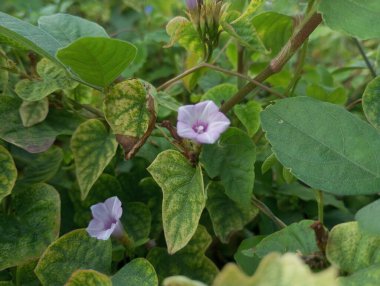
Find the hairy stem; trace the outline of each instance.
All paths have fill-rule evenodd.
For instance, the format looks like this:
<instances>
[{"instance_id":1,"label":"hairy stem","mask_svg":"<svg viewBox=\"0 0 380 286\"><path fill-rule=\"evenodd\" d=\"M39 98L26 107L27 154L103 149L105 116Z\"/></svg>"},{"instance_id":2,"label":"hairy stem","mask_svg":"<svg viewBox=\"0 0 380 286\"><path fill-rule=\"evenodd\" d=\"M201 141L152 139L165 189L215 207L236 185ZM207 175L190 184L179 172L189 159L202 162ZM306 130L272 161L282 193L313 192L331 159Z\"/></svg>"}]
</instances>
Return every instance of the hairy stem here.
<instances>
[{"instance_id":1,"label":"hairy stem","mask_svg":"<svg viewBox=\"0 0 380 286\"><path fill-rule=\"evenodd\" d=\"M317 204L318 206L318 219L321 224L323 224L324 220L324 201L323 192L319 190L315 190Z\"/></svg>"},{"instance_id":2,"label":"hairy stem","mask_svg":"<svg viewBox=\"0 0 380 286\"><path fill-rule=\"evenodd\" d=\"M252 204L256 206L259 210L269 218L281 229L287 227L287 225L272 212L266 205L255 197L253 195L251 202L252 200Z\"/></svg>"},{"instance_id":3,"label":"hairy stem","mask_svg":"<svg viewBox=\"0 0 380 286\"><path fill-rule=\"evenodd\" d=\"M236 72L230 71L214 65L207 63L202 63L200 64L187 70L181 74L163 84L157 88L158 91L163 90L167 88L176 82L180 80L190 74L195 72L200 69L205 68L213 69L213 70L230 75L245 79L246 80L250 82L256 86L258 86L262 89L277 96L277 97L284 98L284 96L280 93L255 80L256 79L251 79L250 77Z\"/></svg>"},{"instance_id":4,"label":"hairy stem","mask_svg":"<svg viewBox=\"0 0 380 286\"><path fill-rule=\"evenodd\" d=\"M289 40L282 49L277 56L273 59L271 61L265 69L254 78L254 80L261 83L271 76L281 71L283 67L302 45L307 40L309 36L317 27L322 21L322 16L318 13L314 13L307 19L304 25L298 30L295 33ZM247 95L256 88L257 84L249 82L233 96L233 97L223 104L220 110L225 113L229 111L232 107L238 103Z\"/></svg>"}]
</instances>

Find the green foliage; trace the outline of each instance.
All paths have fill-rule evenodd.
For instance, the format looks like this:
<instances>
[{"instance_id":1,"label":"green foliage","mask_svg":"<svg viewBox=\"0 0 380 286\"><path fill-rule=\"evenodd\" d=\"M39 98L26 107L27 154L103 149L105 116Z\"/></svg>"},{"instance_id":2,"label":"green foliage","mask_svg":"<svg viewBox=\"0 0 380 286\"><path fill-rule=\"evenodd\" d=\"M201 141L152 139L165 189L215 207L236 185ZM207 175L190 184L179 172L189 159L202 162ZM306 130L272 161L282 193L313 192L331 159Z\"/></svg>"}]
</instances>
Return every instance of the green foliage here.
<instances>
[{"instance_id":1,"label":"green foliage","mask_svg":"<svg viewBox=\"0 0 380 286\"><path fill-rule=\"evenodd\" d=\"M209 145L204 146L201 156L201 160L208 174L211 178L220 177L222 183L224 187L227 196L237 203L247 207L250 201L253 189L254 177L254 165L256 158L255 146L247 134L240 130L235 128L231 128L221 136L221 138L217 144Z\"/></svg>"},{"instance_id":2,"label":"green foliage","mask_svg":"<svg viewBox=\"0 0 380 286\"><path fill-rule=\"evenodd\" d=\"M380 36L379 19L377 16L380 11L380 3L377 1L372 1L350 0L352 1L338 0L332 1L326 0L322 0L319 6L319 10L323 15L325 23L332 29L344 32L352 36L364 39L377 38ZM350 18L350 22L346 20Z\"/></svg>"},{"instance_id":3,"label":"green foliage","mask_svg":"<svg viewBox=\"0 0 380 286\"><path fill-rule=\"evenodd\" d=\"M38 75L43 79L39 80L33 80L25 79L18 82L15 87L15 91L19 97L24 100L31 101L38 101L55 92L62 89L72 89L76 87L77 83L72 81L67 75L64 69L61 68L52 62L46 59L42 59L37 65L37 71Z\"/></svg>"},{"instance_id":4,"label":"green foliage","mask_svg":"<svg viewBox=\"0 0 380 286\"><path fill-rule=\"evenodd\" d=\"M379 167L380 161L376 160L377 144L380 148L380 137L376 130L340 107L327 103L320 102L304 97L298 97L280 101L266 109L262 114L263 129L267 132L267 136L278 159L283 165L289 168L295 176L314 188L341 195L377 193L380 184ZM369 146L368 142L373 142Z\"/></svg>"},{"instance_id":5,"label":"green foliage","mask_svg":"<svg viewBox=\"0 0 380 286\"><path fill-rule=\"evenodd\" d=\"M199 225L197 230L188 245L173 255L169 255L165 248L155 248L150 251L147 258L152 264L156 270L159 280L162 282L163 278L179 274L210 284L213 280L218 272L217 268L211 260L204 255L204 253L211 243L211 237L203 226Z\"/></svg>"},{"instance_id":6,"label":"green foliage","mask_svg":"<svg viewBox=\"0 0 380 286\"><path fill-rule=\"evenodd\" d=\"M338 225L333 228L329 236L326 251L326 255L329 261L343 271L350 273L350 274L368 267L372 265L380 263L380 255L377 250L380 244L380 236L368 234L360 230L357 222L350 222Z\"/></svg>"},{"instance_id":7,"label":"green foliage","mask_svg":"<svg viewBox=\"0 0 380 286\"><path fill-rule=\"evenodd\" d=\"M49 244L58 236L60 223L60 199L58 194L54 188L45 184L35 184L12 192L12 206L13 211L8 215L2 214L0 218L0 251L1 255L0 262L0 270L19 265L24 263L30 260L38 258Z\"/></svg>"},{"instance_id":8,"label":"green foliage","mask_svg":"<svg viewBox=\"0 0 380 286\"><path fill-rule=\"evenodd\" d=\"M153 163L149 166L148 170L161 188L163 192L163 201L162 205L163 215L163 226L169 254L172 254L186 246L196 231L200 217L206 202L206 198L204 188L202 172L200 167L193 167L182 154L177 151L172 150L168 150L159 154Z\"/></svg>"},{"instance_id":9,"label":"green foliage","mask_svg":"<svg viewBox=\"0 0 380 286\"><path fill-rule=\"evenodd\" d=\"M43 99L36 101L23 101L19 109L20 114L22 122L24 127L30 127L39 123L45 120L48 114L49 108L49 102L47 98L43 98Z\"/></svg>"},{"instance_id":10,"label":"green foliage","mask_svg":"<svg viewBox=\"0 0 380 286\"><path fill-rule=\"evenodd\" d=\"M71 147L74 156L76 167L76 173L81 193L81 199L84 200L88 194L91 188L115 155L117 147L117 143L115 137L106 130L106 128L102 122L96 119L90 119L80 125L73 135L71 142Z\"/></svg>"},{"instance_id":11,"label":"green foliage","mask_svg":"<svg viewBox=\"0 0 380 286\"><path fill-rule=\"evenodd\" d=\"M254 276L249 277L243 274L239 268L233 264L228 264L217 277L214 282L213 286L231 286L235 285L248 286L275 286L279 285L288 286L296 286L311 285L315 286L324 285L337 286L339 285L335 278L335 271L331 269L315 274L305 265L299 257L294 254L286 254L282 256L276 253L267 256L260 264Z\"/></svg>"},{"instance_id":12,"label":"green foliage","mask_svg":"<svg viewBox=\"0 0 380 286\"><path fill-rule=\"evenodd\" d=\"M363 97L363 110L366 117L371 124L378 129L380 128L380 94L379 89L380 83L380 79L378 76L377 78L371 81L367 86L364 92Z\"/></svg>"},{"instance_id":13,"label":"green foliage","mask_svg":"<svg viewBox=\"0 0 380 286\"><path fill-rule=\"evenodd\" d=\"M158 279L155 270L151 264L145 259L141 258L138 258L133 260L127 264L116 273L112 278L112 286L122 286L127 284L133 286L158 286Z\"/></svg>"},{"instance_id":14,"label":"green foliage","mask_svg":"<svg viewBox=\"0 0 380 286\"><path fill-rule=\"evenodd\" d=\"M131 63L135 57L137 50L132 44L120 40L101 37L84 37L74 41L69 45L57 51L57 58L71 70L78 77L89 84L100 87L106 87L112 83Z\"/></svg>"},{"instance_id":15,"label":"green foliage","mask_svg":"<svg viewBox=\"0 0 380 286\"><path fill-rule=\"evenodd\" d=\"M218 85L208 90L207 91L202 97L202 101L209 100L211 100L219 106L224 102L226 101L235 94L238 90L236 86L236 85L231 84L227 83L223 83L223 84Z\"/></svg>"},{"instance_id":16,"label":"green foliage","mask_svg":"<svg viewBox=\"0 0 380 286\"><path fill-rule=\"evenodd\" d=\"M380 200L378 200L366 206L358 211L355 217L359 224L360 228L367 232L369 232L375 234L380 235L380 227L378 223L372 218L377 217L380 215Z\"/></svg>"},{"instance_id":17,"label":"green foliage","mask_svg":"<svg viewBox=\"0 0 380 286\"><path fill-rule=\"evenodd\" d=\"M1 203L2 199L10 194L14 186L15 182L17 178L17 170L15 164L11 155L7 150L7 149L2 146L0 146L0 201Z\"/></svg>"},{"instance_id":18,"label":"green foliage","mask_svg":"<svg viewBox=\"0 0 380 286\"><path fill-rule=\"evenodd\" d=\"M260 114L262 110L262 108L260 104L254 101L250 101L246 104L242 105L236 105L234 108L234 112L238 118L242 123L246 129L249 136L252 137L258 130L261 124L260 119Z\"/></svg>"},{"instance_id":19,"label":"green foliage","mask_svg":"<svg viewBox=\"0 0 380 286\"><path fill-rule=\"evenodd\" d=\"M72 274L70 278L65 285L68 286L78 286L82 285L95 286L112 286L112 283L110 278L103 274L93 270L77 270Z\"/></svg>"},{"instance_id":20,"label":"green foliage","mask_svg":"<svg viewBox=\"0 0 380 286\"><path fill-rule=\"evenodd\" d=\"M61 237L48 247L40 259L35 270L35 272L42 284L52 286L57 285L64 285L75 271L78 269L90 269L104 273L109 273L111 264L111 244L110 240L106 241L99 240L90 237L85 230L75 230Z\"/></svg>"},{"instance_id":21,"label":"green foliage","mask_svg":"<svg viewBox=\"0 0 380 286\"><path fill-rule=\"evenodd\" d=\"M258 213L258 209L252 206L244 207L231 200L225 193L225 189L221 183L213 182L208 185L206 190L207 196L207 209L210 215L215 233L220 240L224 243L228 242L231 235L235 232L243 229L245 225L253 219Z\"/></svg>"}]
</instances>

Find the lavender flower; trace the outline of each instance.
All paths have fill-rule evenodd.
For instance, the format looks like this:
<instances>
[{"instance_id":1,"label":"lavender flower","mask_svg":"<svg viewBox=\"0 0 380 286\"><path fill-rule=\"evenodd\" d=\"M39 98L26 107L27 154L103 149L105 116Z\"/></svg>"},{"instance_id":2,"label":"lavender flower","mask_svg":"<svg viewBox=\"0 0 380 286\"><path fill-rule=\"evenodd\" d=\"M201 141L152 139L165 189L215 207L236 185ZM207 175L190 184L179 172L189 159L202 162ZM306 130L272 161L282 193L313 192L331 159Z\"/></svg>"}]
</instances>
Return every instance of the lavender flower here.
<instances>
[{"instance_id":1,"label":"lavender flower","mask_svg":"<svg viewBox=\"0 0 380 286\"><path fill-rule=\"evenodd\" d=\"M177 131L179 136L183 138L192 139L199 143L212 144L216 142L220 136L230 125L230 120L221 112L219 110L218 106L212 101L208 100L194 105L187 105L179 108L178 113Z\"/></svg>"},{"instance_id":2,"label":"lavender flower","mask_svg":"<svg viewBox=\"0 0 380 286\"><path fill-rule=\"evenodd\" d=\"M86 229L90 236L102 240L107 240L111 235L116 238L121 238L124 234L124 230L120 220L122 213L121 201L116 196L108 199L103 203L99 203L92 206L91 207L92 214L93 218Z\"/></svg>"},{"instance_id":3,"label":"lavender flower","mask_svg":"<svg viewBox=\"0 0 380 286\"><path fill-rule=\"evenodd\" d=\"M198 1L196 0L186 0L186 3L189 10L193 10L197 8L198 6Z\"/></svg>"},{"instance_id":4,"label":"lavender flower","mask_svg":"<svg viewBox=\"0 0 380 286\"><path fill-rule=\"evenodd\" d=\"M153 14L152 13L154 9L155 8L151 5L147 5L149 6L145 6L144 11L147 15Z\"/></svg>"}]
</instances>

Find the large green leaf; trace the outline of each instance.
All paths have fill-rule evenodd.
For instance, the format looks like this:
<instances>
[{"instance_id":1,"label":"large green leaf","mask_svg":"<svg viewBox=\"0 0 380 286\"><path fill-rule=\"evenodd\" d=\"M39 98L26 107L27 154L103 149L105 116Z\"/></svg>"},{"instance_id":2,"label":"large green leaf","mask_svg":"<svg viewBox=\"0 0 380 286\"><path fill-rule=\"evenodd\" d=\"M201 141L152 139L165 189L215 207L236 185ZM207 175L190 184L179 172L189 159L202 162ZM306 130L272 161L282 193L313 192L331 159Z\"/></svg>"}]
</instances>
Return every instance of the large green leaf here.
<instances>
[{"instance_id":1,"label":"large green leaf","mask_svg":"<svg viewBox=\"0 0 380 286\"><path fill-rule=\"evenodd\" d=\"M237 285L242 286L304 286L306 285L311 286L329 285L327 286L338 286L339 284L336 279L336 272L333 268L314 274L303 261L295 254L286 254L282 256L276 253L274 253L265 257L260 264L254 276L248 277L234 264L227 264L216 278L212 286L233 286Z\"/></svg>"},{"instance_id":2,"label":"large green leaf","mask_svg":"<svg viewBox=\"0 0 380 286\"><path fill-rule=\"evenodd\" d=\"M106 241L90 237L84 229L79 229L66 234L58 239L48 247L40 259L35 270L35 272L43 285L54 286L61 286L65 284L72 274L75 271L79 269L92 269L107 274L110 272L112 251L111 239Z\"/></svg>"},{"instance_id":3,"label":"large green leaf","mask_svg":"<svg viewBox=\"0 0 380 286\"><path fill-rule=\"evenodd\" d=\"M378 129L380 129L380 77L376 77L378 78L373 79L367 86L364 92L362 99L363 110L366 117L371 124Z\"/></svg>"},{"instance_id":4,"label":"large green leaf","mask_svg":"<svg viewBox=\"0 0 380 286\"><path fill-rule=\"evenodd\" d=\"M48 58L58 64L61 64L56 60L55 55L56 51L60 48L59 42L53 37L41 29L35 26L4 13L0 11L0 31L1 37L5 37L9 41L15 43L19 46L32 50L44 57Z\"/></svg>"},{"instance_id":5,"label":"large green leaf","mask_svg":"<svg viewBox=\"0 0 380 286\"><path fill-rule=\"evenodd\" d=\"M234 255L234 258L237 263L242 270L248 275L253 275L257 268L262 258L256 255L253 250L256 245L266 236L262 235L256 235L254 236L243 240L238 249Z\"/></svg>"},{"instance_id":6,"label":"large green leaf","mask_svg":"<svg viewBox=\"0 0 380 286\"><path fill-rule=\"evenodd\" d=\"M200 166L193 167L183 155L177 151L172 150L168 150L159 154L153 163L149 166L148 170L157 183L162 188L163 194L163 201L162 205L163 215L163 224L166 241L169 253L172 254L186 246L194 234L197 228L201 214L204 208L206 200L204 189L202 172Z\"/></svg>"},{"instance_id":7,"label":"large green leaf","mask_svg":"<svg viewBox=\"0 0 380 286\"><path fill-rule=\"evenodd\" d=\"M253 250L252 248L252 253L262 258L268 254L272 252L276 252L283 253L290 252L299 253L303 255L309 255L319 251L316 241L315 234L311 226L313 223L313 221L308 220L304 220L298 223L294 223L279 231L269 235L259 242Z\"/></svg>"},{"instance_id":8,"label":"large green leaf","mask_svg":"<svg viewBox=\"0 0 380 286\"><path fill-rule=\"evenodd\" d=\"M319 6L319 10L322 14L325 23L332 29L344 32L352 36L363 39L378 38L380 37L380 19L378 16L380 12L380 2L375 0L333 0L335 1L327 0L322 0Z\"/></svg>"},{"instance_id":9,"label":"large green leaf","mask_svg":"<svg viewBox=\"0 0 380 286\"><path fill-rule=\"evenodd\" d=\"M223 243L227 243L231 235L235 232L243 229L245 225L253 219L258 213L258 209L252 206L247 207L243 207L232 200L226 195L223 185L217 182L213 182L208 185L206 190L207 196L207 209L210 215L215 233Z\"/></svg>"},{"instance_id":10,"label":"large green leaf","mask_svg":"<svg viewBox=\"0 0 380 286\"><path fill-rule=\"evenodd\" d=\"M23 101L19 109L20 116L24 127L30 127L39 123L45 120L48 114L49 108L49 102L47 98L46 98L36 101Z\"/></svg>"},{"instance_id":11,"label":"large green leaf","mask_svg":"<svg viewBox=\"0 0 380 286\"><path fill-rule=\"evenodd\" d=\"M102 87L106 87L112 83L127 67L133 60L137 51L135 47L131 44L122 40L99 37L84 37L73 42L69 45L61 49L57 53L57 58L70 69L73 73L86 82L92 85Z\"/></svg>"},{"instance_id":12,"label":"large green leaf","mask_svg":"<svg viewBox=\"0 0 380 286\"><path fill-rule=\"evenodd\" d=\"M81 192L81 199L84 200L91 188L114 156L117 148L117 143L114 135L109 133L103 123L96 119L90 119L80 125L73 135L71 141L71 148L73 152L75 161L77 178Z\"/></svg>"},{"instance_id":13,"label":"large green leaf","mask_svg":"<svg viewBox=\"0 0 380 286\"><path fill-rule=\"evenodd\" d=\"M138 258L133 260L120 269L112 278L112 286L122 286L126 285L135 286L158 286L158 279L154 267L146 259L142 258Z\"/></svg>"},{"instance_id":14,"label":"large green leaf","mask_svg":"<svg viewBox=\"0 0 380 286\"><path fill-rule=\"evenodd\" d=\"M378 200L366 206L358 211L355 217L359 224L360 228L367 232L375 234L380 235L380 226L378 222L374 218L380 216L380 200Z\"/></svg>"},{"instance_id":15,"label":"large green leaf","mask_svg":"<svg viewBox=\"0 0 380 286\"><path fill-rule=\"evenodd\" d=\"M67 75L64 69L63 69L47 59L45 58L38 62L37 67L37 72L41 79L37 80L24 79L18 82L15 87L15 91L19 97L24 100L31 101L37 101L42 99L58 90L66 89L69 90L74 88L79 84L71 80Z\"/></svg>"},{"instance_id":16,"label":"large green leaf","mask_svg":"<svg viewBox=\"0 0 380 286\"><path fill-rule=\"evenodd\" d=\"M279 101L262 112L262 125L267 134L268 139L277 158L283 165L291 170L292 174L312 187L335 194L343 195L366 194L377 193L380 187L380 160L377 154L380 147L380 135L374 128L347 111L342 107L333 104L320 102L307 97L296 97Z\"/></svg>"},{"instance_id":17,"label":"large green leaf","mask_svg":"<svg viewBox=\"0 0 380 286\"><path fill-rule=\"evenodd\" d=\"M66 286L82 286L86 285L87 286L113 286L111 279L108 276L94 270L76 270L71 276L65 285Z\"/></svg>"},{"instance_id":18,"label":"large green leaf","mask_svg":"<svg viewBox=\"0 0 380 286\"><path fill-rule=\"evenodd\" d=\"M38 19L39 28L45 31L55 38L59 43L62 47L66 46L70 44L76 40L83 37L109 37L105 30L102 27L95 23L76 16L65 14L58 13L60 14L56 14L48 16L43 16Z\"/></svg>"},{"instance_id":19,"label":"large green leaf","mask_svg":"<svg viewBox=\"0 0 380 286\"><path fill-rule=\"evenodd\" d=\"M221 21L221 25L225 31L233 37L236 38L241 45L248 48L252 50L265 51L264 45L259 37L255 26L254 25L253 20L255 13L260 6L266 1L263 0L252 0L248 6L245 12L241 15L235 11L228 12L223 16Z\"/></svg>"},{"instance_id":20,"label":"large green leaf","mask_svg":"<svg viewBox=\"0 0 380 286\"><path fill-rule=\"evenodd\" d=\"M60 222L60 199L58 194L53 187L43 184L37 184L12 192L12 203L11 207L14 211L9 215L1 215L0 218L0 270L18 265L39 257L48 245L58 237Z\"/></svg>"},{"instance_id":21,"label":"large green leaf","mask_svg":"<svg viewBox=\"0 0 380 286\"><path fill-rule=\"evenodd\" d=\"M380 235L372 235L361 231L357 222L350 222L348 223L340 224L334 227L330 233L327 245L326 252L327 259L334 265L338 267L342 271L352 273L362 269L364 269L372 265L380 263L380 252L378 251L380 246Z\"/></svg>"},{"instance_id":22,"label":"large green leaf","mask_svg":"<svg viewBox=\"0 0 380 286\"><path fill-rule=\"evenodd\" d=\"M155 117L155 111L153 95L155 92L154 88L150 85L138 79L130 79L122 82L114 86L106 95L104 103L104 109L106 118L112 129L115 134L125 135L140 138L146 133L149 127L152 117Z\"/></svg>"},{"instance_id":23,"label":"large green leaf","mask_svg":"<svg viewBox=\"0 0 380 286\"><path fill-rule=\"evenodd\" d=\"M201 155L201 160L209 176L213 178L219 176L225 188L227 196L239 204L247 206L250 205L250 200L252 195L254 180L254 165L256 157L255 145L246 133L236 128L229 128L221 137L217 144L209 145L204 146Z\"/></svg>"},{"instance_id":24,"label":"large green leaf","mask_svg":"<svg viewBox=\"0 0 380 286\"><path fill-rule=\"evenodd\" d=\"M17 178L17 170L13 159L11 155L8 151L7 149L0 145L0 204L2 200L2 199L11 193Z\"/></svg>"},{"instance_id":25,"label":"large green leaf","mask_svg":"<svg viewBox=\"0 0 380 286\"><path fill-rule=\"evenodd\" d=\"M169 255L166 249L162 248L153 248L148 254L147 258L152 264L156 270L160 282L162 282L164 278L175 275L183 275L206 283L210 285L218 272L218 269L210 259L204 255L204 253L211 243L212 239L203 226L199 225L198 229L191 240L188 245L173 255Z\"/></svg>"},{"instance_id":26,"label":"large green leaf","mask_svg":"<svg viewBox=\"0 0 380 286\"><path fill-rule=\"evenodd\" d=\"M19 109L21 102L18 98L14 98L6 96L0 96L0 122L7 122L7 124L0 124L0 138L21 148L31 153L37 153L45 151L54 143L56 136L61 134L70 135L81 121L82 119L64 110L60 110L54 109L50 111L45 121L29 128L25 128L22 123L19 113Z\"/></svg>"},{"instance_id":27,"label":"large green leaf","mask_svg":"<svg viewBox=\"0 0 380 286\"><path fill-rule=\"evenodd\" d=\"M282 48L292 35L294 22L292 17L290 16L270 11L272 12L265 12L258 15L253 18L253 25L255 26L258 36L262 39L263 43L267 50L271 51L272 54L277 54Z\"/></svg>"},{"instance_id":28,"label":"large green leaf","mask_svg":"<svg viewBox=\"0 0 380 286\"><path fill-rule=\"evenodd\" d=\"M183 47L190 52L196 54L200 58L204 56L203 51L203 45L201 40L197 32L194 27L192 22L191 22L186 18L178 16L172 19L166 26L166 30L171 39L166 47L171 47L177 42Z\"/></svg>"}]
</instances>

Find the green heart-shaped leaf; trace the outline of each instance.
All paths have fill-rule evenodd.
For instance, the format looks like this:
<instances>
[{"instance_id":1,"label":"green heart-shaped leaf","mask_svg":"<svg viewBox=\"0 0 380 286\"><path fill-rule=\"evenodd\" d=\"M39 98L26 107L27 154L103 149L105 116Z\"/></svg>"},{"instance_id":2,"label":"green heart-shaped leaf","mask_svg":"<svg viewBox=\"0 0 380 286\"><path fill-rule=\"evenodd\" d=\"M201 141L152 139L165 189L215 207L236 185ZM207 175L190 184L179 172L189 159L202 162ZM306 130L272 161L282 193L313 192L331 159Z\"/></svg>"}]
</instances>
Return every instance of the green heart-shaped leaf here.
<instances>
[{"instance_id":1,"label":"green heart-shaped leaf","mask_svg":"<svg viewBox=\"0 0 380 286\"><path fill-rule=\"evenodd\" d=\"M65 285L66 286L85 286L83 285L90 286L113 286L111 279L108 276L96 271L92 270L78 270L73 273L68 281Z\"/></svg>"},{"instance_id":2,"label":"green heart-shaped leaf","mask_svg":"<svg viewBox=\"0 0 380 286\"><path fill-rule=\"evenodd\" d=\"M146 259L142 258L138 258L133 260L120 269L112 278L112 286L122 286L126 285L135 286L158 286L158 279L154 267Z\"/></svg>"},{"instance_id":3,"label":"green heart-shaped leaf","mask_svg":"<svg viewBox=\"0 0 380 286\"><path fill-rule=\"evenodd\" d=\"M2 199L11 193L17 178L17 170L15 164L11 155L8 151L7 149L0 145L0 204L2 200Z\"/></svg>"},{"instance_id":4,"label":"green heart-shaped leaf","mask_svg":"<svg viewBox=\"0 0 380 286\"><path fill-rule=\"evenodd\" d=\"M49 107L49 102L47 98L46 97L42 99L37 101L23 101L19 109L20 116L24 127L30 127L39 123L45 120L46 116L48 115Z\"/></svg>"},{"instance_id":5,"label":"green heart-shaped leaf","mask_svg":"<svg viewBox=\"0 0 380 286\"><path fill-rule=\"evenodd\" d=\"M66 234L51 244L46 250L40 259L35 270L37 276L43 285L54 286L61 286L65 284L72 274L75 271L79 269L91 269L108 274L110 271L112 255L112 249L111 240L105 241L90 237L85 229L79 229Z\"/></svg>"},{"instance_id":6,"label":"green heart-shaped leaf","mask_svg":"<svg viewBox=\"0 0 380 286\"><path fill-rule=\"evenodd\" d=\"M25 188L14 191L12 195L12 204L11 206L14 211L9 215L0 215L0 254L0 270L18 265L33 259L38 258L49 244L57 238L60 226L60 199L58 194L53 187L45 184L36 184Z\"/></svg>"},{"instance_id":7,"label":"green heart-shaped leaf","mask_svg":"<svg viewBox=\"0 0 380 286\"><path fill-rule=\"evenodd\" d=\"M106 129L105 125L100 121L96 119L90 119L79 126L73 135L71 141L71 148L73 152L75 161L77 178L81 192L81 199L84 200L88 194L91 188L114 156L117 148L117 143L114 135L109 133Z\"/></svg>"},{"instance_id":8,"label":"green heart-shaped leaf","mask_svg":"<svg viewBox=\"0 0 380 286\"><path fill-rule=\"evenodd\" d=\"M193 167L182 154L177 151L172 150L168 150L159 154L153 163L149 166L148 170L157 183L162 188L163 194L163 201L162 206L164 231L169 253L172 254L185 247L196 231L201 214L204 208L206 199L204 191L202 172L200 167Z\"/></svg>"}]
</instances>

